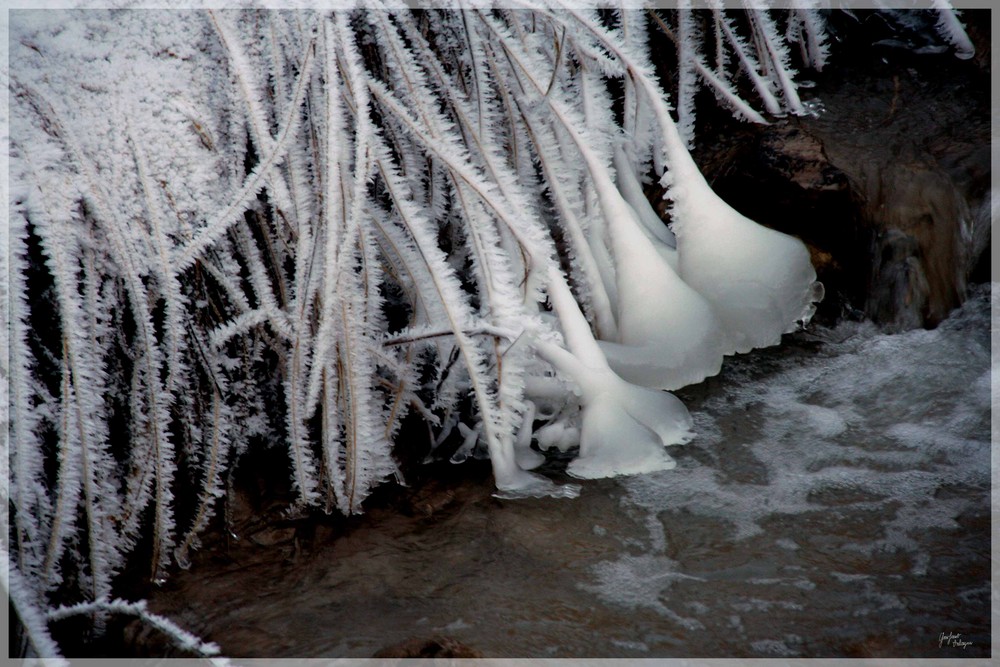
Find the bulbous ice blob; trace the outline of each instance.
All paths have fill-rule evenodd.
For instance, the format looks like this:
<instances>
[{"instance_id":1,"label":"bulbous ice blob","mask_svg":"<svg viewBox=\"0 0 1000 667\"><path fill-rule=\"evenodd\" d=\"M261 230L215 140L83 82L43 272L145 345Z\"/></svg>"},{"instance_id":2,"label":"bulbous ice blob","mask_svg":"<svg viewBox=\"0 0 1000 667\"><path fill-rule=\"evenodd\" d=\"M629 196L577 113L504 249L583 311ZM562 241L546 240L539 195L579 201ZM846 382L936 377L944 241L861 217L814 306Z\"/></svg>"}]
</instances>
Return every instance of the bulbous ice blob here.
<instances>
[{"instance_id":1,"label":"bulbous ice blob","mask_svg":"<svg viewBox=\"0 0 1000 667\"><path fill-rule=\"evenodd\" d=\"M594 478L647 473L674 468L676 464L664 449L665 445L686 443L693 437L691 417L684 405L672 394L636 386L619 378L610 369L606 371L595 371L581 382L583 410L579 456L567 467L568 474L582 478Z\"/></svg>"},{"instance_id":2,"label":"bulbous ice blob","mask_svg":"<svg viewBox=\"0 0 1000 667\"><path fill-rule=\"evenodd\" d=\"M600 401L586 408L583 415L583 425L579 456L568 465L567 473L575 477L589 479L641 473L674 468L676 463L666 452L658 436L644 425L630 418L619 403L612 401ZM620 442L627 443L625 447L620 446Z\"/></svg>"},{"instance_id":3,"label":"bulbous ice blob","mask_svg":"<svg viewBox=\"0 0 1000 667\"><path fill-rule=\"evenodd\" d=\"M725 343L721 324L712 312L713 326L700 326L690 319L698 316L693 312L688 318L676 322L674 336L683 335L685 329L691 330L689 336L699 336L704 343L699 346L685 347L653 344L649 345L626 345L603 341L598 341L610 367L622 378L631 383L655 389L672 390L700 382L707 377L715 375L721 370L723 355L719 353Z\"/></svg>"},{"instance_id":4,"label":"bulbous ice blob","mask_svg":"<svg viewBox=\"0 0 1000 667\"><path fill-rule=\"evenodd\" d=\"M580 441L580 432L579 428L563 421L555 421L542 427L535 431L534 436L540 448L546 450L555 448L563 452L567 451L572 447L577 445Z\"/></svg>"},{"instance_id":5,"label":"bulbous ice blob","mask_svg":"<svg viewBox=\"0 0 1000 667\"><path fill-rule=\"evenodd\" d=\"M521 447L515 446L514 454L516 463L519 468L526 471L535 469L542 465L546 460L544 455L527 447Z\"/></svg>"},{"instance_id":6,"label":"bulbous ice blob","mask_svg":"<svg viewBox=\"0 0 1000 667\"><path fill-rule=\"evenodd\" d=\"M627 380L655 389L675 389L704 379L719 372L724 354L722 330L723 323L708 300L684 281L657 248L676 254L662 243L644 233L631 208L622 201L609 223L610 239L615 261L618 297L618 344L602 344L602 349L612 368Z\"/></svg>"},{"instance_id":7,"label":"bulbous ice blob","mask_svg":"<svg viewBox=\"0 0 1000 667\"><path fill-rule=\"evenodd\" d=\"M573 354L551 343L538 340L536 347L540 355L574 380L579 388L582 417L580 432L580 454L566 469L569 474L583 478L593 478L645 473L674 468L675 462L664 450L664 446L687 443L693 436L691 416L679 399L669 393L634 385L622 379L606 364L596 363L593 354L586 366Z\"/></svg>"},{"instance_id":8,"label":"bulbous ice blob","mask_svg":"<svg viewBox=\"0 0 1000 667\"><path fill-rule=\"evenodd\" d=\"M672 229L677 241L679 276L711 303L723 324L726 337L725 353L746 352L753 348L777 344L782 334L794 330L800 321L807 322L815 311L813 302L822 297L822 287L814 281L816 277L806 247L798 239L763 227L735 211L711 189L685 146L663 98L649 79L642 77L636 80L642 88L660 127L668 170L660 178L672 203Z\"/></svg>"},{"instance_id":9,"label":"bulbous ice blob","mask_svg":"<svg viewBox=\"0 0 1000 667\"><path fill-rule=\"evenodd\" d=\"M823 297L823 289L816 277L807 248L799 239L762 226L740 214L718 197L699 174L697 178L687 178L682 187L671 187L675 219L673 228L678 241L679 271L681 278L711 303L723 325L726 353L746 352L754 348L779 344L782 334L794 331L800 323L807 323L815 311L814 303Z\"/></svg>"},{"instance_id":10,"label":"bulbous ice blob","mask_svg":"<svg viewBox=\"0 0 1000 667\"><path fill-rule=\"evenodd\" d=\"M669 393L635 385L623 379L610 367L602 349L594 339L589 327L562 276L553 269L550 274L549 294L563 329L569 351L546 339L533 342L539 355L576 384L583 413L581 427L579 455L567 469L570 474L580 477L591 478L643 473L673 468L675 464L663 449L667 445L686 443L693 437L691 416L681 401Z\"/></svg>"}]
</instances>

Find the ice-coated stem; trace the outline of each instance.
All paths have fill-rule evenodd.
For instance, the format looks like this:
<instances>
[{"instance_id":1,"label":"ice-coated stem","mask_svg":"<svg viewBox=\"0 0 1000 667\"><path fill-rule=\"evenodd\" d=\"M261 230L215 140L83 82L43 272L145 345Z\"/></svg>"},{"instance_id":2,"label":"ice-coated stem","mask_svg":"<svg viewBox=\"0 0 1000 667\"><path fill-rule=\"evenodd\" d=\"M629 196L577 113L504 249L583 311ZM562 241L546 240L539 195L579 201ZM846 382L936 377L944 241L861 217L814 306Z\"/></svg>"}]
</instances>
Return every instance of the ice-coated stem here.
<instances>
[{"instance_id":1,"label":"ice-coated stem","mask_svg":"<svg viewBox=\"0 0 1000 667\"><path fill-rule=\"evenodd\" d=\"M681 402L671 394L634 385L624 380L612 370L561 276L550 274L549 294L562 326L569 350L543 339L534 340L534 345L539 356L577 385L583 409L579 457L568 466L569 473L582 478L592 478L641 473L672 468L676 464L664 451L663 446L687 442L692 436L690 416Z\"/></svg>"}]
</instances>

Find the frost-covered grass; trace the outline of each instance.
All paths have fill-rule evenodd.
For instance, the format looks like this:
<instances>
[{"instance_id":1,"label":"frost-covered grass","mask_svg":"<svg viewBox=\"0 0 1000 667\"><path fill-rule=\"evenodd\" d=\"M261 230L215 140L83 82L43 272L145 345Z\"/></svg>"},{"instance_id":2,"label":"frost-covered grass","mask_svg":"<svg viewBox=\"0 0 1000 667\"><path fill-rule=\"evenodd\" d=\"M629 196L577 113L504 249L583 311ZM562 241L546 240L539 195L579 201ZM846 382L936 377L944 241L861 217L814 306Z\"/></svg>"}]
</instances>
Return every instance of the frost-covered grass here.
<instances>
[{"instance_id":1,"label":"frost-covered grass","mask_svg":"<svg viewBox=\"0 0 1000 667\"><path fill-rule=\"evenodd\" d=\"M527 0L508 9L422 12L376 6L339 12L93 10L12 12L10 22L10 224L4 257L10 471L8 551L22 609L83 598L97 616L115 599L114 583L140 543L150 544L149 579L161 579L174 564L186 568L243 454L253 447L284 447L299 506L356 513L372 487L399 472L392 453L402 420L416 412L441 444L454 432L489 451L498 492L508 496L573 496L577 490L529 471L541 461L531 442L581 448L569 472L585 478L669 469L674 464L663 448L690 438L691 416L669 391L719 372L724 355L778 342L782 333L809 319L820 293L803 244L741 217L711 191L686 150L694 127L693 94L705 84L735 113L752 120L800 110L788 44L800 44L805 65L821 66L826 56L821 17L812 9L701 14L595 11ZM650 28L668 33L678 43L679 123L675 121L648 52ZM661 178L673 203L672 230L662 225L641 193L644 183ZM51 652L41 621L28 627L37 651ZM941 9L949 36L962 31L949 10Z\"/></svg>"}]
</instances>

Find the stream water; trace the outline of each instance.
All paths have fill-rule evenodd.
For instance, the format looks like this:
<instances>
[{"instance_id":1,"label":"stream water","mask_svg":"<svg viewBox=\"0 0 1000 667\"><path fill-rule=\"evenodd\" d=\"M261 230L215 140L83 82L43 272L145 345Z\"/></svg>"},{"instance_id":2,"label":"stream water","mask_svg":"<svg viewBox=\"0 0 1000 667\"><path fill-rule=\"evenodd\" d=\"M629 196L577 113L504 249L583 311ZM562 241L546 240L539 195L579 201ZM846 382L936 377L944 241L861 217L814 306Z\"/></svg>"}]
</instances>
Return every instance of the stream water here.
<instances>
[{"instance_id":1,"label":"stream water","mask_svg":"<svg viewBox=\"0 0 1000 667\"><path fill-rule=\"evenodd\" d=\"M698 438L670 452L679 461L675 470L644 476L584 483L579 499L498 500L485 483L463 491L426 516L374 510L347 533L317 538L306 554L291 555L292 547L257 547L227 560L203 559L152 600L150 605L238 657L367 657L383 647L413 637L450 636L489 657L851 657L872 656L979 657L990 655L991 423L990 292L982 287L938 329L885 336L869 324L849 323L794 336L786 345L728 360L720 376L679 393L695 416Z\"/></svg>"}]
</instances>

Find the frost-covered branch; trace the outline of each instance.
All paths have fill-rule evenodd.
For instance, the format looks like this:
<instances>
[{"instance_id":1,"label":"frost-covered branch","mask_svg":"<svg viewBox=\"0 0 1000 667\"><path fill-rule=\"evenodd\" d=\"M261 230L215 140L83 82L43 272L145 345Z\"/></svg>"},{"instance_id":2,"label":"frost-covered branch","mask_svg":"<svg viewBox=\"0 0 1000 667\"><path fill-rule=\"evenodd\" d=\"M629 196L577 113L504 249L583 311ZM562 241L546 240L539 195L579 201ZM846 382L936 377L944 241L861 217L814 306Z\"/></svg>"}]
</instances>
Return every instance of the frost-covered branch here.
<instances>
[{"instance_id":1,"label":"frost-covered branch","mask_svg":"<svg viewBox=\"0 0 1000 667\"><path fill-rule=\"evenodd\" d=\"M179 626L168 618L148 611L145 601L131 602L119 599L102 599L92 602L85 602L67 606L62 605L49 611L46 616L49 623L57 622L75 616L101 614L119 614L137 617L166 635L178 648L209 659L209 662L217 667L227 667L231 664L228 659L218 655L220 650L217 644L204 641Z\"/></svg>"}]
</instances>

